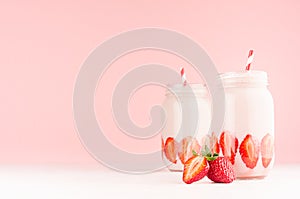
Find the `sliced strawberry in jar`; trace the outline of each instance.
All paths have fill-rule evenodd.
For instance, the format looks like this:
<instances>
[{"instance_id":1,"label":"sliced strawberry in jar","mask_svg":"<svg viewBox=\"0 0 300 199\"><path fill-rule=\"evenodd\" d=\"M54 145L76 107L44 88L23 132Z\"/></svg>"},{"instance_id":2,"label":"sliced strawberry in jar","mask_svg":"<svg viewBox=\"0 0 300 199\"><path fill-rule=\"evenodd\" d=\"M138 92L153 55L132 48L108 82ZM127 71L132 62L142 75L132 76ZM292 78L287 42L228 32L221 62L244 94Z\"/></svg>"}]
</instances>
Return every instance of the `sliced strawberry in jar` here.
<instances>
[{"instance_id":1,"label":"sliced strawberry in jar","mask_svg":"<svg viewBox=\"0 0 300 199\"><path fill-rule=\"evenodd\" d=\"M239 151L243 162L245 163L246 167L253 169L257 164L259 157L259 142L256 138L249 134L247 134L240 146Z\"/></svg>"},{"instance_id":2,"label":"sliced strawberry in jar","mask_svg":"<svg viewBox=\"0 0 300 199\"><path fill-rule=\"evenodd\" d=\"M188 184L198 181L206 176L208 172L209 168L209 166L205 157L197 155L198 156L194 156L187 160L184 165L183 177L183 181Z\"/></svg>"},{"instance_id":3,"label":"sliced strawberry in jar","mask_svg":"<svg viewBox=\"0 0 300 199\"><path fill-rule=\"evenodd\" d=\"M176 164L177 160L176 161L176 157L178 150L178 144L174 138L170 137L168 137L164 146L164 152L167 159L171 162L175 164Z\"/></svg>"},{"instance_id":4,"label":"sliced strawberry in jar","mask_svg":"<svg viewBox=\"0 0 300 199\"><path fill-rule=\"evenodd\" d=\"M220 152L219 141L218 143L218 138L214 132L210 135L207 135L202 138L202 146L208 146L209 149L211 154L218 153Z\"/></svg>"},{"instance_id":5,"label":"sliced strawberry in jar","mask_svg":"<svg viewBox=\"0 0 300 199\"><path fill-rule=\"evenodd\" d=\"M190 136L189 136L182 139L179 145L178 154L179 157L183 165L189 158L193 157L193 151L197 152L195 153L200 153L200 148L201 148L197 140L194 138Z\"/></svg>"},{"instance_id":6,"label":"sliced strawberry in jar","mask_svg":"<svg viewBox=\"0 0 300 199\"><path fill-rule=\"evenodd\" d=\"M227 132L223 131L220 137L220 144L223 155L229 159L232 164L233 166L235 162L235 157L237 152L238 146L238 140L235 136L230 133L226 131Z\"/></svg>"},{"instance_id":7,"label":"sliced strawberry in jar","mask_svg":"<svg viewBox=\"0 0 300 199\"><path fill-rule=\"evenodd\" d=\"M270 134L266 134L262 139L261 143L261 147L262 163L265 168L267 168L272 160L274 152L274 138Z\"/></svg>"}]
</instances>

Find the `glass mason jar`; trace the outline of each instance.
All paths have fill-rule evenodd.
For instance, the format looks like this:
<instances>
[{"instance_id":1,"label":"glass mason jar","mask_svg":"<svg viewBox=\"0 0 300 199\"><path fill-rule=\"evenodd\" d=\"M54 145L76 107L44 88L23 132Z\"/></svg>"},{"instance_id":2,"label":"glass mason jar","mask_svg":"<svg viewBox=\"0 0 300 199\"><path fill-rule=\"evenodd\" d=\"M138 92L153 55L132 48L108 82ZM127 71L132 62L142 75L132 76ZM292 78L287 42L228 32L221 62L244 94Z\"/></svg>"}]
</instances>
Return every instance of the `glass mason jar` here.
<instances>
[{"instance_id":1,"label":"glass mason jar","mask_svg":"<svg viewBox=\"0 0 300 199\"><path fill-rule=\"evenodd\" d=\"M162 157L164 162L170 171L183 171L183 163L193 156L193 150L198 153L200 153L201 147L205 141L210 127L211 119L211 107L206 86L199 84L189 84L188 87L180 84L170 85L166 92L166 96L162 106L164 107L166 121L162 130ZM196 122L197 123L196 128L192 129Z\"/></svg>"},{"instance_id":2,"label":"glass mason jar","mask_svg":"<svg viewBox=\"0 0 300 199\"><path fill-rule=\"evenodd\" d=\"M274 108L273 99L271 94L267 87L268 83L267 73L262 71L245 71L241 72L234 72L224 73L220 75L221 82L222 81L225 93L225 118L223 128L223 132L221 132L219 142L223 155L229 157L234 166L235 172L237 178L259 178L267 176L273 166L274 160Z\"/></svg>"}]
</instances>

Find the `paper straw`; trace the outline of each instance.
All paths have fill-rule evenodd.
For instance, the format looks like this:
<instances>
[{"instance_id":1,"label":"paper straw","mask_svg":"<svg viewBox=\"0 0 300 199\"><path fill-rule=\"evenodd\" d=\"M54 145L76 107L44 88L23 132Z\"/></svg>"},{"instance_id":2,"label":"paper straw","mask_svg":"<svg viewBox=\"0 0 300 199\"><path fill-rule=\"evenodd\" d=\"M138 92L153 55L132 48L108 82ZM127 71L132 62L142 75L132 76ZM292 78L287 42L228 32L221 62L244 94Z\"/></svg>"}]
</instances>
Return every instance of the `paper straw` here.
<instances>
[{"instance_id":1,"label":"paper straw","mask_svg":"<svg viewBox=\"0 0 300 199\"><path fill-rule=\"evenodd\" d=\"M185 87L187 83L186 79L186 76L183 66L180 70L181 78L183 84Z\"/></svg>"},{"instance_id":2,"label":"paper straw","mask_svg":"<svg viewBox=\"0 0 300 199\"><path fill-rule=\"evenodd\" d=\"M246 69L248 72L250 69L250 67L254 57L253 50L250 50L248 56L247 64Z\"/></svg>"}]
</instances>

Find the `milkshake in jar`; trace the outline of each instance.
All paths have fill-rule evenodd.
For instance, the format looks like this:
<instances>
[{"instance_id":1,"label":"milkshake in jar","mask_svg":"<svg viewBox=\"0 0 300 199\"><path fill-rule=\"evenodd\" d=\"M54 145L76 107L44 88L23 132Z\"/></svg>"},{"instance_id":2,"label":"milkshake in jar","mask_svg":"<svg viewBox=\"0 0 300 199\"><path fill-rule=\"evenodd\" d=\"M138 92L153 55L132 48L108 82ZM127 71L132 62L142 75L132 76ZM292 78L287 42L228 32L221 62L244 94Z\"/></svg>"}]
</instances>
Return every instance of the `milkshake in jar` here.
<instances>
[{"instance_id":1,"label":"milkshake in jar","mask_svg":"<svg viewBox=\"0 0 300 199\"><path fill-rule=\"evenodd\" d=\"M267 73L262 71L247 71L223 73L219 76L223 84L225 95L225 114L223 132L221 132L219 142L221 149L223 155L229 158L234 167L236 177L241 179L250 178L259 178L267 176L269 172L272 168L274 163L274 107L272 95L268 89L268 80Z\"/></svg>"},{"instance_id":2,"label":"milkshake in jar","mask_svg":"<svg viewBox=\"0 0 300 199\"><path fill-rule=\"evenodd\" d=\"M193 151L199 153L204 143L211 139L212 135L208 136L211 120L211 106L206 86L199 84L188 84L188 86L181 84L170 85L166 92L166 96L163 105L166 121L161 133L162 137L162 157L164 162L170 171L183 171L183 165L189 158L193 157ZM196 129L192 128L197 122ZM217 141L217 137L215 137L216 143Z\"/></svg>"}]
</instances>

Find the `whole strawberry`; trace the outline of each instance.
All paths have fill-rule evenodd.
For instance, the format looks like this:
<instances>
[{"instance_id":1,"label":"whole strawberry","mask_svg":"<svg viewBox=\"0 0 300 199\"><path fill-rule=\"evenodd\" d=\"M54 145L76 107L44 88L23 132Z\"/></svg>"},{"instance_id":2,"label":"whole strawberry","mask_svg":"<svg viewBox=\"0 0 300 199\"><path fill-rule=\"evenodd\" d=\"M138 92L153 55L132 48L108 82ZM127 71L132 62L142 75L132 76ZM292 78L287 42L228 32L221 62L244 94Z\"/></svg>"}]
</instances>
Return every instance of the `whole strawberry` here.
<instances>
[{"instance_id":1,"label":"whole strawberry","mask_svg":"<svg viewBox=\"0 0 300 199\"><path fill-rule=\"evenodd\" d=\"M230 161L227 157L216 157L216 159L209 161L209 170L207 174L207 177L211 180L218 183L230 183L235 180L235 175L233 167Z\"/></svg>"},{"instance_id":2,"label":"whole strawberry","mask_svg":"<svg viewBox=\"0 0 300 199\"><path fill-rule=\"evenodd\" d=\"M212 153L212 152L206 144L204 150L202 150L202 154L207 160L209 165L209 169L207 175L208 178L213 181L219 183L231 183L234 179L235 181L235 175L232 163L228 157L219 157L219 154L217 153Z\"/></svg>"}]
</instances>

